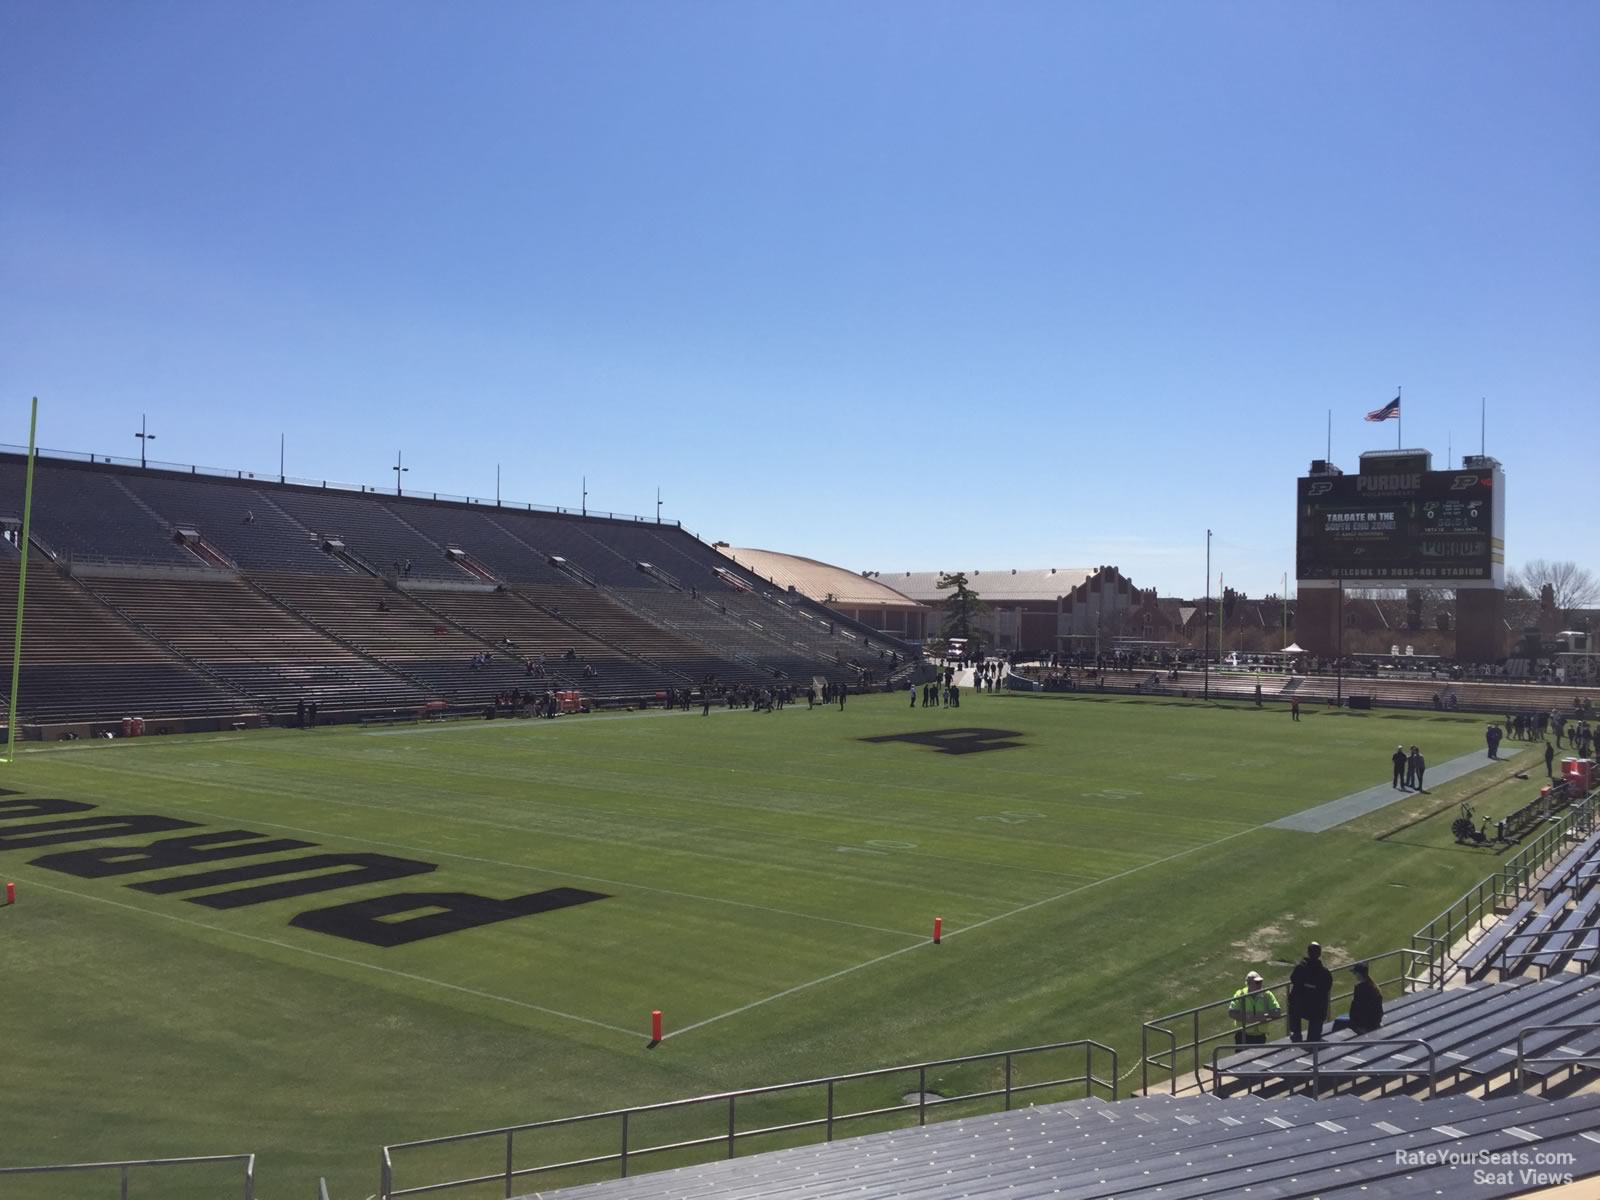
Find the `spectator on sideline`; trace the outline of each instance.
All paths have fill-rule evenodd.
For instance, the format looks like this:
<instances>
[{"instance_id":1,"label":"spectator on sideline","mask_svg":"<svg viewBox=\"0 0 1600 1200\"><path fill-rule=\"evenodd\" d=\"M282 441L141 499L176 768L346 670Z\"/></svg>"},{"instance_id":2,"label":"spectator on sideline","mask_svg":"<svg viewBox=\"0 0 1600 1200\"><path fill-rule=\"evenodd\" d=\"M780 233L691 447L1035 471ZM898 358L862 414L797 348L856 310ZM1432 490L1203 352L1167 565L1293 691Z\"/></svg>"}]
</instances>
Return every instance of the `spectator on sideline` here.
<instances>
[{"instance_id":1,"label":"spectator on sideline","mask_svg":"<svg viewBox=\"0 0 1600 1200\"><path fill-rule=\"evenodd\" d=\"M1383 1019L1383 1000L1379 988L1370 980L1370 969L1366 963L1357 963L1351 968L1357 980L1351 997L1349 1013L1334 1020L1331 1031L1335 1033L1347 1028L1358 1034L1367 1034L1375 1031L1381 1027Z\"/></svg>"},{"instance_id":2,"label":"spectator on sideline","mask_svg":"<svg viewBox=\"0 0 1600 1200\"><path fill-rule=\"evenodd\" d=\"M1554 750L1548 740L1545 743L1544 759L1547 771L1547 776L1553 780L1553 768Z\"/></svg>"},{"instance_id":3,"label":"spectator on sideline","mask_svg":"<svg viewBox=\"0 0 1600 1200\"><path fill-rule=\"evenodd\" d=\"M1425 763L1424 757L1418 747L1414 745L1411 749L1408 761L1408 777L1413 788L1419 792L1424 791L1423 782Z\"/></svg>"},{"instance_id":4,"label":"spectator on sideline","mask_svg":"<svg viewBox=\"0 0 1600 1200\"><path fill-rule=\"evenodd\" d=\"M1259 973L1253 970L1246 973L1246 985L1233 993L1228 1011L1229 1018L1237 1022L1239 1027L1234 1036L1235 1044L1260 1044L1267 1041L1267 1034L1252 1032L1252 1027L1275 1020L1283 1015L1275 992L1264 988L1264 981Z\"/></svg>"},{"instance_id":5,"label":"spectator on sideline","mask_svg":"<svg viewBox=\"0 0 1600 1200\"><path fill-rule=\"evenodd\" d=\"M1323 1025L1327 1018L1332 986L1331 974L1322 963L1320 943L1308 944L1305 957L1296 965L1291 974L1288 1002L1290 1041L1298 1043L1305 1039L1316 1043L1322 1040ZM1307 1028L1302 1039L1302 1024Z\"/></svg>"},{"instance_id":6,"label":"spectator on sideline","mask_svg":"<svg viewBox=\"0 0 1600 1200\"><path fill-rule=\"evenodd\" d=\"M1300 707L1298 698L1291 698L1291 720L1297 723L1300 719Z\"/></svg>"},{"instance_id":7,"label":"spectator on sideline","mask_svg":"<svg viewBox=\"0 0 1600 1200\"><path fill-rule=\"evenodd\" d=\"M1498 748L1502 735L1500 728L1492 723L1487 726L1486 737L1488 759L1498 759Z\"/></svg>"},{"instance_id":8,"label":"spectator on sideline","mask_svg":"<svg viewBox=\"0 0 1600 1200\"><path fill-rule=\"evenodd\" d=\"M1393 787L1404 791L1407 786L1405 782L1408 758L1402 746L1398 745L1392 757L1393 773Z\"/></svg>"}]
</instances>

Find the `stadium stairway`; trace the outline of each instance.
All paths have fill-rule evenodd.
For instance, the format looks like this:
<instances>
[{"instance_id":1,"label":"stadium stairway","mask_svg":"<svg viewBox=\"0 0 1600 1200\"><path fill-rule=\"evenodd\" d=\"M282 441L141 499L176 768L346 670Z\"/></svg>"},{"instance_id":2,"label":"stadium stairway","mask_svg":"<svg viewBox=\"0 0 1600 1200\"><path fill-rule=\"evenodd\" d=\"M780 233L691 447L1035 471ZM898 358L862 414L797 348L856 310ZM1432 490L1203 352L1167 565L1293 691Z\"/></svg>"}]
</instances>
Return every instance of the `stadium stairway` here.
<instances>
[{"instance_id":1,"label":"stadium stairway","mask_svg":"<svg viewBox=\"0 0 1600 1200\"><path fill-rule=\"evenodd\" d=\"M1145 1098L1115 1102L1085 1099L782 1150L528 1196L522 1200L688 1200L714 1196L804 1200L853 1200L865 1196L1087 1200L1112 1197L1145 1200L1207 1200L1223 1196L1401 1200L1450 1194L1497 1197L1525 1194L1547 1184L1600 1177L1600 1096L1586 1095L1554 1100L1519 1094L1487 1100L1464 1097L1421 1102L1409 1098L1226 1100L1206 1096ZM1534 1155L1545 1165L1536 1173L1474 1174L1485 1153Z\"/></svg>"}]
</instances>

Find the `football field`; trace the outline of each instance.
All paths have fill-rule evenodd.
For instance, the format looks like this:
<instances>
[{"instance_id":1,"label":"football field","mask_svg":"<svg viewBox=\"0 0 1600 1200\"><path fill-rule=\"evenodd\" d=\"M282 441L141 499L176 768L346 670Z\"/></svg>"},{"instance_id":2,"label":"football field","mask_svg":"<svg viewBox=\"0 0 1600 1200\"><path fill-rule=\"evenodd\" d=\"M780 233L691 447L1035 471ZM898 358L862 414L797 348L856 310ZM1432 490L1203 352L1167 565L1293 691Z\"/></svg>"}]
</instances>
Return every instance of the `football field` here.
<instances>
[{"instance_id":1,"label":"football field","mask_svg":"<svg viewBox=\"0 0 1600 1200\"><path fill-rule=\"evenodd\" d=\"M726 1089L1088 1036L1119 1048L1123 1072L1136 1063L1140 1020L1231 992L1245 969L1292 962L1312 937L1338 962L1395 948L1495 862L1449 840L1454 799L1509 775L1510 762L1323 834L1265 828L1268 822L1385 781L1395 743L1420 743L1432 764L1482 749L1482 717L1269 710L1104 696L970 696L959 709L908 709L903 695L851 697L846 708L658 713L166 738L31 747L1 780L0 871L18 886L18 904L0 911L0 981L7 1019L2 1165L256 1150L260 1195L310 1197L323 1174L336 1200L373 1194L381 1144ZM132 1195L212 1195L166 1179ZM651 1011L660 1009L667 1039L647 1049ZM8 1184L8 1196L87 1194L74 1192ZM468 1169L495 1170L494 1149Z\"/></svg>"}]
</instances>

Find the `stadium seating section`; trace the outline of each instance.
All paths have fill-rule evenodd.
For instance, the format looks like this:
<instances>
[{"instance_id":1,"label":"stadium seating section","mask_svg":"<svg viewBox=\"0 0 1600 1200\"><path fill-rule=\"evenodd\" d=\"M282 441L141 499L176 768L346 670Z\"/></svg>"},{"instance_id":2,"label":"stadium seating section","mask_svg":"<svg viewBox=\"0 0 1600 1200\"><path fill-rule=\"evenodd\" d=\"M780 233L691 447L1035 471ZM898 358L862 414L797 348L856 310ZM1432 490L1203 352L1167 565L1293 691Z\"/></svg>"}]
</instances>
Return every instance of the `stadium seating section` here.
<instances>
[{"instance_id":1,"label":"stadium seating section","mask_svg":"<svg viewBox=\"0 0 1600 1200\"><path fill-rule=\"evenodd\" d=\"M1126 1197L1154 1200L1209 1200L1216 1197L1330 1198L1495 1197L1523 1194L1526 1178L1520 1170L1474 1175L1471 1155L1540 1153L1550 1175L1592 1176L1599 1168L1600 1095L1553 1099L1517 1094L1489 1099L1463 1097L1419 1103L1410 1098L1303 1097L1223 1099L1211 1096L1144 1097L1116 1102L1083 1099L760 1154L563 1190L562 1200L676 1200L690 1196L803 1196L816 1200L866 1196L1051 1197L1055 1200Z\"/></svg>"},{"instance_id":2,"label":"stadium seating section","mask_svg":"<svg viewBox=\"0 0 1600 1200\"><path fill-rule=\"evenodd\" d=\"M36 464L21 716L30 726L109 721L125 716L204 718L257 713L280 719L308 701L327 714L396 714L440 707L474 709L513 689L574 688L599 701L648 701L673 688L828 680L857 683L917 651L793 593L781 593L676 526L122 466L42 460ZM0 455L0 571L6 609L14 603L25 464L17 455Z\"/></svg>"}]
</instances>

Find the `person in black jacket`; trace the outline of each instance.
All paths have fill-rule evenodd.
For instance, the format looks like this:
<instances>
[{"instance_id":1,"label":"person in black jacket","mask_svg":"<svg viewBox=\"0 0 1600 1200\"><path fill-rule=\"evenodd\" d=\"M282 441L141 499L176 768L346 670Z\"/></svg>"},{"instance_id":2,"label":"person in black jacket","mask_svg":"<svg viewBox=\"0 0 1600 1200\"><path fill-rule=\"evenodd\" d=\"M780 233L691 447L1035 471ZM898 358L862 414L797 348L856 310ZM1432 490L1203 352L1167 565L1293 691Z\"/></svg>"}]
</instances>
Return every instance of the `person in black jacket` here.
<instances>
[{"instance_id":1,"label":"person in black jacket","mask_svg":"<svg viewBox=\"0 0 1600 1200\"><path fill-rule=\"evenodd\" d=\"M1332 986L1331 974L1321 962L1321 947L1317 942L1307 945L1306 955L1291 972L1288 1005L1290 1041L1302 1042L1302 1023L1307 1027L1305 1039L1316 1043L1322 1039L1322 1027L1327 1018Z\"/></svg>"},{"instance_id":2,"label":"person in black jacket","mask_svg":"<svg viewBox=\"0 0 1600 1200\"><path fill-rule=\"evenodd\" d=\"M1407 790L1407 780L1408 756L1403 747L1397 745L1396 750L1392 756L1393 776L1393 787L1402 790Z\"/></svg>"},{"instance_id":3,"label":"person in black jacket","mask_svg":"<svg viewBox=\"0 0 1600 1200\"><path fill-rule=\"evenodd\" d=\"M1338 1018L1333 1023L1331 1033L1347 1028L1358 1034L1371 1033L1380 1028L1383 1020L1383 1000L1378 986L1371 981L1369 966L1364 963L1357 963L1351 969L1356 978L1348 1014Z\"/></svg>"}]
</instances>

